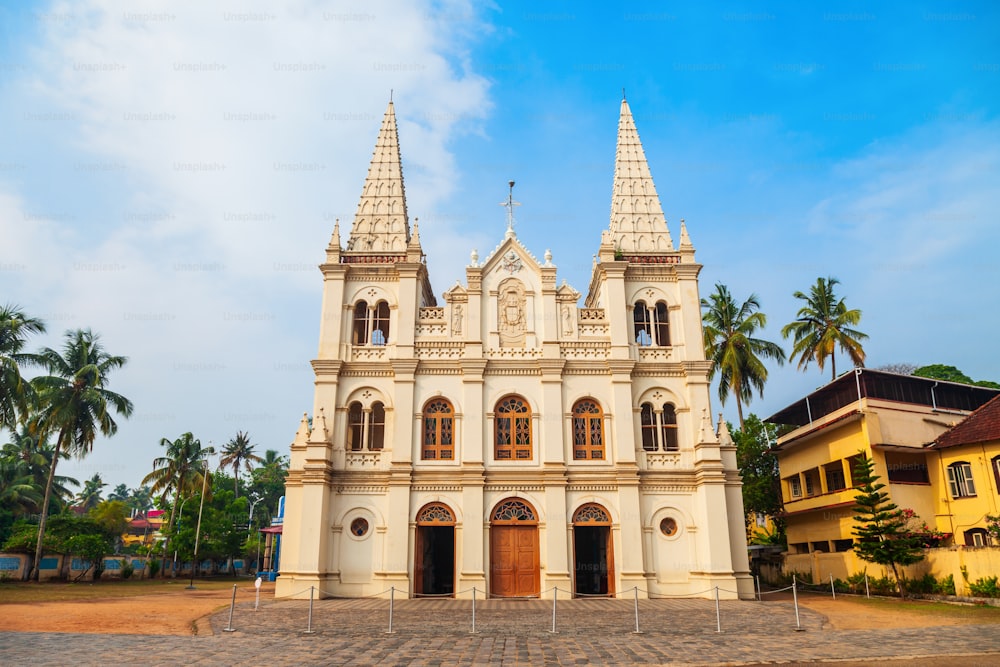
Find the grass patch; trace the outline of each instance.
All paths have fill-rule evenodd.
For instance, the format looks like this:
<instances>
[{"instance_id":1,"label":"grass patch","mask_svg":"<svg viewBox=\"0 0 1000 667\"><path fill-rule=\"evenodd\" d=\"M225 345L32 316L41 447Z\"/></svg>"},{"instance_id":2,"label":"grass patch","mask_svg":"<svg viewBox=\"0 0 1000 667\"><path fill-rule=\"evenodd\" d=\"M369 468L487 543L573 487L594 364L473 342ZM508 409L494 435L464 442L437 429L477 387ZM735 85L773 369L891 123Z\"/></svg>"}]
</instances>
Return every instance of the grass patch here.
<instances>
[{"instance_id":1,"label":"grass patch","mask_svg":"<svg viewBox=\"0 0 1000 667\"><path fill-rule=\"evenodd\" d=\"M935 601L890 599L884 598L867 598L860 596L842 597L838 596L838 602L844 600L850 603L888 612L895 613L963 619L971 622L1000 623L1000 608L986 605L953 604Z\"/></svg>"},{"instance_id":2,"label":"grass patch","mask_svg":"<svg viewBox=\"0 0 1000 667\"><path fill-rule=\"evenodd\" d=\"M159 580L100 580L96 582L88 582L84 581L76 583L56 582L31 583L19 582L7 582L0 585L0 605L7 604L62 601L91 600L172 593L184 591L189 582L188 578ZM196 579L195 584L198 590L231 590L234 583L248 585L248 580L224 577L215 579Z\"/></svg>"}]
</instances>

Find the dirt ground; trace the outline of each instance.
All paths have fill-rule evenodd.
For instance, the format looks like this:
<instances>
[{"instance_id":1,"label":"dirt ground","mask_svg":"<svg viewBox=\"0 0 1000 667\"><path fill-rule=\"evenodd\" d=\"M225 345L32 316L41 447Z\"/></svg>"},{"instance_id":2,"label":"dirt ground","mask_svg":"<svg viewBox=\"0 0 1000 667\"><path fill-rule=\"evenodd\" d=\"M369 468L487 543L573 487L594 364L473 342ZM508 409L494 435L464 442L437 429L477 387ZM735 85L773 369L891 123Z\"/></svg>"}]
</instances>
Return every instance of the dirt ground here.
<instances>
[{"instance_id":1,"label":"dirt ground","mask_svg":"<svg viewBox=\"0 0 1000 667\"><path fill-rule=\"evenodd\" d=\"M207 617L217 610L228 607L232 598L232 588L219 590L180 590L175 592L126 597L71 601L0 604L0 631L59 632L113 634L154 634L177 635L212 634ZM254 589L252 583L247 583L238 590L237 603L253 599ZM274 583L264 583L261 590L261 601L273 598Z\"/></svg>"},{"instance_id":2,"label":"dirt ground","mask_svg":"<svg viewBox=\"0 0 1000 667\"><path fill-rule=\"evenodd\" d=\"M211 633L207 616L228 606L232 596L232 589L218 590L181 590L174 592L129 597L71 601L0 604L0 631L21 631L185 635ZM892 628L941 626L988 622L1000 623L1000 614L958 613L958 609L943 612L933 609L900 611L891 600L871 602L843 595L835 600L825 596L803 595L798 598L801 606L822 614L828 619L828 627L839 630L862 629L873 627ZM249 583L238 590L238 603L253 599L253 586ZM261 601L273 598L274 583L262 585Z\"/></svg>"}]
</instances>

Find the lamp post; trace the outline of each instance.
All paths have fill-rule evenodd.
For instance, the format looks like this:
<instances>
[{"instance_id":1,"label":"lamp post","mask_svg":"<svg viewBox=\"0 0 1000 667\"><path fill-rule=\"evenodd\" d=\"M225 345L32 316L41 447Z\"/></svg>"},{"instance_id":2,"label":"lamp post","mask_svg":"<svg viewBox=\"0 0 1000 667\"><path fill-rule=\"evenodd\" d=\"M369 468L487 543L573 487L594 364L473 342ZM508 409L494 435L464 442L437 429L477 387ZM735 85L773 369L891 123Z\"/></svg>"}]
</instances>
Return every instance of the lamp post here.
<instances>
[{"instance_id":1,"label":"lamp post","mask_svg":"<svg viewBox=\"0 0 1000 667\"><path fill-rule=\"evenodd\" d=\"M203 486L201 494L198 518L196 530L196 538L191 573L190 585L185 589L192 590L196 588L193 583L195 569L198 564L198 554L200 539L200 528L205 496L207 488L208 468L208 456L215 452L211 445L206 450L206 457L203 461L203 469L202 473L203 479Z\"/></svg>"}]
</instances>

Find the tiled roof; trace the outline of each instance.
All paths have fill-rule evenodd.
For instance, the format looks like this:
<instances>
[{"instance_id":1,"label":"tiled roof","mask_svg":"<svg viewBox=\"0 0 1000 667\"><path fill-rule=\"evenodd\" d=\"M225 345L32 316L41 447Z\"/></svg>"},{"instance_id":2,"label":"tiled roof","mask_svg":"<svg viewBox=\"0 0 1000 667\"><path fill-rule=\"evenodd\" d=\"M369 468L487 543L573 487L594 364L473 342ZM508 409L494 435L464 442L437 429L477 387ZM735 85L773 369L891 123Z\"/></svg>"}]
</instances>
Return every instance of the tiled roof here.
<instances>
[{"instance_id":1,"label":"tiled roof","mask_svg":"<svg viewBox=\"0 0 1000 667\"><path fill-rule=\"evenodd\" d=\"M937 438L931 448L937 449L995 440L1000 440L1000 396L997 396L976 410L965 419Z\"/></svg>"}]
</instances>

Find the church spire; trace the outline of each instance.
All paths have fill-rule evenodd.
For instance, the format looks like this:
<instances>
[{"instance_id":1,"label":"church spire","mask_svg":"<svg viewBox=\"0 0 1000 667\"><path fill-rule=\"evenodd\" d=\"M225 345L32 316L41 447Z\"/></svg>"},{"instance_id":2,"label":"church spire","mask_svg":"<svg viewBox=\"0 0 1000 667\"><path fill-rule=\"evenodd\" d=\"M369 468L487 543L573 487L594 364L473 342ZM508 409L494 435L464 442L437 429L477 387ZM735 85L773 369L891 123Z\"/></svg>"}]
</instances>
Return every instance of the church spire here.
<instances>
[{"instance_id":1,"label":"church spire","mask_svg":"<svg viewBox=\"0 0 1000 667\"><path fill-rule=\"evenodd\" d=\"M661 205L627 100L622 99L617 144L610 225L609 229L615 249L626 253L639 252L673 251L674 247L666 223Z\"/></svg>"},{"instance_id":2,"label":"church spire","mask_svg":"<svg viewBox=\"0 0 1000 667\"><path fill-rule=\"evenodd\" d=\"M384 117L347 244L347 251L362 252L405 252L410 236L396 120L392 101L390 101Z\"/></svg>"}]
</instances>

